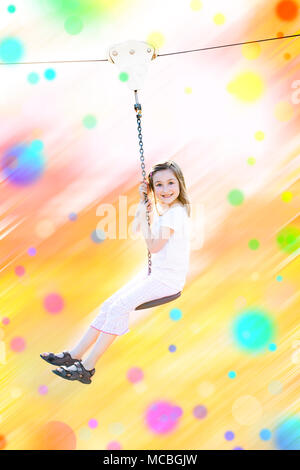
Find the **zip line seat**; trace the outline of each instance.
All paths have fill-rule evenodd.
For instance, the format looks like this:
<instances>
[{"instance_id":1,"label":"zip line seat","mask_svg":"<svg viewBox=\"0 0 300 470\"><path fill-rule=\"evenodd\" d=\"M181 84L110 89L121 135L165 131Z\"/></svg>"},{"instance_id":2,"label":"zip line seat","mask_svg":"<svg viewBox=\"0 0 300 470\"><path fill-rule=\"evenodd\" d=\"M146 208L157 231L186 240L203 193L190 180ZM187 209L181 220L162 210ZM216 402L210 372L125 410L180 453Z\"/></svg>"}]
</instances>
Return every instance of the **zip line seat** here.
<instances>
[{"instance_id":1,"label":"zip line seat","mask_svg":"<svg viewBox=\"0 0 300 470\"><path fill-rule=\"evenodd\" d=\"M178 292L178 293L168 296L157 299L143 303L134 309L137 310L145 309L153 307L167 303L176 299L181 296L181 292Z\"/></svg>"}]
</instances>

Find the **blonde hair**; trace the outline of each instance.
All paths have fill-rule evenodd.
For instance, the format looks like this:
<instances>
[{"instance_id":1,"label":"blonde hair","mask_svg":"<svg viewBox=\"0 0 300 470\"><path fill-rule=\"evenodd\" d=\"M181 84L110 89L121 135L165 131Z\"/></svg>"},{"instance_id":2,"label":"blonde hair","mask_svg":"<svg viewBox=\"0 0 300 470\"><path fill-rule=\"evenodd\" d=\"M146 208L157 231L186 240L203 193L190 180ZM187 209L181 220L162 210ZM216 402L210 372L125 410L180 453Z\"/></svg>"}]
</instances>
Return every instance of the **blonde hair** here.
<instances>
[{"instance_id":1,"label":"blonde hair","mask_svg":"<svg viewBox=\"0 0 300 470\"><path fill-rule=\"evenodd\" d=\"M182 172L180 168L177 163L172 160L168 160L168 161L154 165L151 170L148 176L148 180L150 189L154 195L156 210L157 208L156 198L154 189L153 178L154 174L159 171L169 169L173 172L177 179L179 183L179 194L177 199L185 206L189 217L190 217L191 213L191 205L187 193L184 177Z\"/></svg>"}]
</instances>

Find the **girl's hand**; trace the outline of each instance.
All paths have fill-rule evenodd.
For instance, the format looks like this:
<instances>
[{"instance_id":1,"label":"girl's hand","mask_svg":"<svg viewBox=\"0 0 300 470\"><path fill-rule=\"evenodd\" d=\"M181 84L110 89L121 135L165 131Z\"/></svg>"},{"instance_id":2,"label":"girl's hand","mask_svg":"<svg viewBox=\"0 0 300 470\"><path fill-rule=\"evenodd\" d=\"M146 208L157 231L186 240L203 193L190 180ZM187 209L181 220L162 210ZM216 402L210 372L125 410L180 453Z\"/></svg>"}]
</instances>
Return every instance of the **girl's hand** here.
<instances>
[{"instance_id":1,"label":"girl's hand","mask_svg":"<svg viewBox=\"0 0 300 470\"><path fill-rule=\"evenodd\" d=\"M150 214L152 213L153 209L152 203L151 200L148 199L148 202L144 204L146 208L146 209L149 213Z\"/></svg>"},{"instance_id":2,"label":"girl's hand","mask_svg":"<svg viewBox=\"0 0 300 470\"><path fill-rule=\"evenodd\" d=\"M146 217L148 211L150 218L152 215L153 208L151 200L147 200L149 201L147 203L143 201L141 204L141 211L142 215Z\"/></svg>"},{"instance_id":3,"label":"girl's hand","mask_svg":"<svg viewBox=\"0 0 300 470\"><path fill-rule=\"evenodd\" d=\"M147 197L150 192L150 188L148 183L145 183L142 181L139 187L140 198L141 202L144 202L145 200L145 195L146 193Z\"/></svg>"}]
</instances>

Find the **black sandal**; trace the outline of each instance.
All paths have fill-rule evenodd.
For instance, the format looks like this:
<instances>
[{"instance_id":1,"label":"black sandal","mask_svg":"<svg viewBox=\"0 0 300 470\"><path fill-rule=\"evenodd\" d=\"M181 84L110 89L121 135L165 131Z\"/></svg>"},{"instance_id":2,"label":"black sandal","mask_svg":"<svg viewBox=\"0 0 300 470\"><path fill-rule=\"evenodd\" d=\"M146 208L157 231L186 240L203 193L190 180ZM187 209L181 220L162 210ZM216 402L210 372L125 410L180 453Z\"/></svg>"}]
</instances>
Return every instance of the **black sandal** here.
<instances>
[{"instance_id":1,"label":"black sandal","mask_svg":"<svg viewBox=\"0 0 300 470\"><path fill-rule=\"evenodd\" d=\"M72 381L77 380L85 384L90 384L91 382L91 378L94 374L95 372L95 368L91 370L89 370L85 369L81 361L77 361L73 364L76 366L76 370L71 370L68 368L62 366L59 371L59 369L52 370L52 372L61 377Z\"/></svg>"},{"instance_id":2,"label":"black sandal","mask_svg":"<svg viewBox=\"0 0 300 470\"><path fill-rule=\"evenodd\" d=\"M76 361L77 363L78 359L73 359L70 354L69 352L64 351L63 353L63 357L58 356L53 353L47 353L40 354L40 357L47 362L52 365L62 366L63 365L67 367L73 365ZM47 354L47 356L42 355Z\"/></svg>"}]
</instances>

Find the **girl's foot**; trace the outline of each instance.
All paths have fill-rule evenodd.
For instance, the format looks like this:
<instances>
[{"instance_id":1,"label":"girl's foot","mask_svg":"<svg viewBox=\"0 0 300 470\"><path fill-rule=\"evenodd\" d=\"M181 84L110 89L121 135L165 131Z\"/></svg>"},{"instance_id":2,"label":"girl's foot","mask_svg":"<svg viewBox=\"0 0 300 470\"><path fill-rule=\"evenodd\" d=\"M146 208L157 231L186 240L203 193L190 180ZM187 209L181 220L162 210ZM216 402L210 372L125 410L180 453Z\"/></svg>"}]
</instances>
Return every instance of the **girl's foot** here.
<instances>
[{"instance_id":1,"label":"girl's foot","mask_svg":"<svg viewBox=\"0 0 300 470\"><path fill-rule=\"evenodd\" d=\"M78 362L78 358L73 358L70 354L69 352L65 351L64 352L56 354L52 353L48 353L48 352L40 354L40 357L52 365L63 366L61 365L68 366L66 367L73 365L77 360Z\"/></svg>"},{"instance_id":2,"label":"girl's foot","mask_svg":"<svg viewBox=\"0 0 300 470\"><path fill-rule=\"evenodd\" d=\"M67 367L63 366L58 368L54 370L52 370L52 372L59 376L68 380L73 380L71 381L77 380L85 384L90 384L91 382L91 378L94 374L95 372L95 368L91 370L86 370L81 361L76 361L74 365Z\"/></svg>"}]
</instances>

